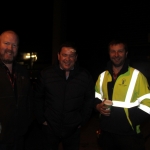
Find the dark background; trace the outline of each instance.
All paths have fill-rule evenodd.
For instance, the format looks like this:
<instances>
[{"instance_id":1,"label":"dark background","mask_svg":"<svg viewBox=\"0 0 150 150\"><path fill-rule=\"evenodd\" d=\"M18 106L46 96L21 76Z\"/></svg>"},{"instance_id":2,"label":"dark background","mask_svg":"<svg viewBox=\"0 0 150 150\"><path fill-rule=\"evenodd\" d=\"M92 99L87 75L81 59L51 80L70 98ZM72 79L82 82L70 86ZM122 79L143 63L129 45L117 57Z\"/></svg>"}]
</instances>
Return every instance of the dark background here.
<instances>
[{"instance_id":1,"label":"dark background","mask_svg":"<svg viewBox=\"0 0 150 150\"><path fill-rule=\"evenodd\" d=\"M58 0L53 0L49 1L22 1L14 2L16 1L4 2L1 4L0 27L0 32L6 30L11 29L17 32L20 38L20 43L19 52L38 52L38 59L36 64L44 63L42 64L52 64L54 55L53 52L57 51L58 47L62 42L67 40L76 42L78 47L79 53L79 60L80 64L88 69L93 73L94 78L104 69L108 60L107 47L109 41L116 37L124 38L128 42L129 48L129 57L132 62L149 62L150 52L150 4L143 1L139 2L131 1L98 1Z\"/></svg>"}]
</instances>

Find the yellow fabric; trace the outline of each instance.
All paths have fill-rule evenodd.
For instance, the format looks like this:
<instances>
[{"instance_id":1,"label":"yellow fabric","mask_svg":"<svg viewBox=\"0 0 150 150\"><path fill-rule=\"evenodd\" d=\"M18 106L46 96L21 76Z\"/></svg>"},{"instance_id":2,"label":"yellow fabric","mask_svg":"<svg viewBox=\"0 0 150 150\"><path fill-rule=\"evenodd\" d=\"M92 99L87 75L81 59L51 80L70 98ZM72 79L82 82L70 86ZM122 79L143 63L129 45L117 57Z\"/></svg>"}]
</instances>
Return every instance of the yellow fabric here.
<instances>
[{"instance_id":1,"label":"yellow fabric","mask_svg":"<svg viewBox=\"0 0 150 150\"><path fill-rule=\"evenodd\" d=\"M129 113L127 108L124 108L126 114L127 120L128 118L129 123L131 126L134 131L133 125L132 127L132 123L129 117Z\"/></svg>"}]
</instances>

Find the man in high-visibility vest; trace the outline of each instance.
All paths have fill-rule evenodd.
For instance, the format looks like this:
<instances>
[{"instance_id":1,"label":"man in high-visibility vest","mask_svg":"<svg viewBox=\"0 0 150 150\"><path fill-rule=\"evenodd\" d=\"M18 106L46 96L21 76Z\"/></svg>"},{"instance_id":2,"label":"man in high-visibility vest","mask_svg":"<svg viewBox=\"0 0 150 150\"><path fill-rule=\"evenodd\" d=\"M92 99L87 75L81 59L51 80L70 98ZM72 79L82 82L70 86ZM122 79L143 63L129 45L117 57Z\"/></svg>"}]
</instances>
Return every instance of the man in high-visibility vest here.
<instances>
[{"instance_id":1,"label":"man in high-visibility vest","mask_svg":"<svg viewBox=\"0 0 150 150\"><path fill-rule=\"evenodd\" d=\"M107 69L98 76L95 87L95 104L96 110L100 111L100 122L101 136L100 134L102 146L104 150L145 150L144 141L140 132L140 124L144 122L149 117L150 111L150 90L147 79L141 72L136 69L129 66L129 62L127 58L128 51L126 43L122 41L113 40L108 44L110 60L107 65ZM106 109L106 105L104 105L104 100L111 100L113 104L110 110Z\"/></svg>"}]
</instances>

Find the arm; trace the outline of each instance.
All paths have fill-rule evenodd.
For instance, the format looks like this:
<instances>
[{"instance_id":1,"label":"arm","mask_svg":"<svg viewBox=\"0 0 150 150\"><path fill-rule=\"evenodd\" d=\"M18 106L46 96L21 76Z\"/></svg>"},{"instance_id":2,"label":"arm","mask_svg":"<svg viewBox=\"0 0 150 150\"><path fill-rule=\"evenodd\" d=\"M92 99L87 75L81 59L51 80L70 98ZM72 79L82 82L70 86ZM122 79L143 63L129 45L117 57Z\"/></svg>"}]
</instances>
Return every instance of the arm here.
<instances>
[{"instance_id":1,"label":"arm","mask_svg":"<svg viewBox=\"0 0 150 150\"><path fill-rule=\"evenodd\" d=\"M90 75L88 79L87 79L89 83L88 83L86 91L84 95L84 102L82 111L82 115L83 121L82 119L82 124L81 124L82 126L85 125L90 118L93 110L94 98L94 92L95 94L94 89L94 84L93 80L91 76Z\"/></svg>"},{"instance_id":2,"label":"arm","mask_svg":"<svg viewBox=\"0 0 150 150\"><path fill-rule=\"evenodd\" d=\"M106 106L104 105L104 101L101 99L103 99L102 95L104 94L101 93L100 86L100 81L103 82L100 80L101 76L100 74L96 82L95 87L95 94L94 107L96 110L97 111L101 113L102 115L109 116L110 114L110 110L106 110Z\"/></svg>"},{"instance_id":3,"label":"arm","mask_svg":"<svg viewBox=\"0 0 150 150\"><path fill-rule=\"evenodd\" d=\"M142 123L148 119L150 114L150 90L146 77L142 74L140 73L138 77L135 89L137 97L136 98L139 102L139 106L137 107L131 108L129 111L131 120L133 120L134 125L137 125Z\"/></svg>"},{"instance_id":4,"label":"arm","mask_svg":"<svg viewBox=\"0 0 150 150\"><path fill-rule=\"evenodd\" d=\"M44 79L43 75L44 76L43 72L41 72L38 77L35 87L34 94L34 112L37 119L40 124L44 124L46 125L47 123L44 116L44 98L45 94L44 96L45 91L43 90L45 90L44 85Z\"/></svg>"}]
</instances>

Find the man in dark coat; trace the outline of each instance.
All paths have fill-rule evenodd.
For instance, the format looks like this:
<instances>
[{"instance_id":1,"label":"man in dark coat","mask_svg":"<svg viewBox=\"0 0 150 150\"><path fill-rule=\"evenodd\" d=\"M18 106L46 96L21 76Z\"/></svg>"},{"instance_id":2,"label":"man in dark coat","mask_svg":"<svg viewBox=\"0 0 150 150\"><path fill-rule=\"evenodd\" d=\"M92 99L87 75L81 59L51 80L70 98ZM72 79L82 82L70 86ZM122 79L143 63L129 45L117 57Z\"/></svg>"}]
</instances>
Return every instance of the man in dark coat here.
<instances>
[{"instance_id":1,"label":"man in dark coat","mask_svg":"<svg viewBox=\"0 0 150 150\"><path fill-rule=\"evenodd\" d=\"M35 111L38 122L43 125L44 141L44 145L47 150L54 150L58 149L59 142L63 142L62 143L64 150L79 150L80 136L80 130L83 125L88 121L91 115L93 105L94 95L94 85L93 80L89 72L85 69L76 64L75 63L77 59L77 50L72 43L64 43L60 48L58 54L58 58L59 64L54 65L46 68L42 70L38 79L35 90Z\"/></svg>"},{"instance_id":2,"label":"man in dark coat","mask_svg":"<svg viewBox=\"0 0 150 150\"><path fill-rule=\"evenodd\" d=\"M18 44L19 40L17 34L13 31L4 31L0 36L0 150L23 150L23 142L24 142L23 138L25 134L26 133L32 117L31 116L31 92L30 82L27 70L20 65L15 62L15 59L17 55L18 49Z\"/></svg>"}]
</instances>

